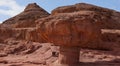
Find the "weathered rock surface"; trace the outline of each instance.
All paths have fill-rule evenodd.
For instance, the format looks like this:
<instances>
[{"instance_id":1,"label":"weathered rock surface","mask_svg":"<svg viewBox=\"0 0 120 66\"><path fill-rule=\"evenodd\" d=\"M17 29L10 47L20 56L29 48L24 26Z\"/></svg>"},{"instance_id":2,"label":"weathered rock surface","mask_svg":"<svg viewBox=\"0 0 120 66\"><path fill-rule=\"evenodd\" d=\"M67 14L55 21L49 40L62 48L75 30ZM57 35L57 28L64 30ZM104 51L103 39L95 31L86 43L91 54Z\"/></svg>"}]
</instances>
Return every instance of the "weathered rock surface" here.
<instances>
[{"instance_id":1,"label":"weathered rock surface","mask_svg":"<svg viewBox=\"0 0 120 66\"><path fill-rule=\"evenodd\" d=\"M94 11L99 13L101 14L98 14L102 16L98 16L99 17L98 18L102 19L101 22L102 23L101 26L102 30L103 28L108 29L120 29L120 12L115 11L110 9L105 8L93 5L84 3L78 3L78 4L66 6L59 7L55 9L52 11L52 15L56 15L60 13L69 13L81 11L91 11L95 12ZM97 15L96 17L94 18L97 18Z\"/></svg>"},{"instance_id":2,"label":"weathered rock surface","mask_svg":"<svg viewBox=\"0 0 120 66\"><path fill-rule=\"evenodd\" d=\"M25 35L25 40L30 41L43 43L44 43L48 42L41 37L39 36L41 35L38 30L37 28L33 28L35 29L31 29L27 30L26 37Z\"/></svg>"},{"instance_id":3,"label":"weathered rock surface","mask_svg":"<svg viewBox=\"0 0 120 66\"><path fill-rule=\"evenodd\" d=\"M107 48L103 46L106 45L102 43L101 38L101 30L103 27L106 28L109 26L105 26L101 24L105 22L103 21L109 21L108 17L109 18L111 18L110 15L105 13L105 15L104 16L102 12L92 11L85 11L79 10L81 11L73 12L68 13L70 12L64 13L66 12L55 14L54 14L45 18L41 19L40 19L36 22L39 24L38 27L38 31L39 31L41 35L39 36L41 37L47 41L53 43L56 45L60 46L60 51L59 55L58 62L52 64L49 66L79 66L79 54L80 48L91 48L98 49L105 48L105 49ZM110 21L115 21L113 20L112 20ZM67 11L66 9L65 11Z\"/></svg>"},{"instance_id":4,"label":"weathered rock surface","mask_svg":"<svg viewBox=\"0 0 120 66\"><path fill-rule=\"evenodd\" d=\"M23 42L22 44L24 45L23 49L20 50L22 51L17 51L13 54L7 55L9 56L1 57L0 58L0 66L47 66L52 63L57 62L55 61L59 58L57 57L52 56L51 52L52 54L50 43L40 43L32 42L32 45L31 42L25 42L25 43ZM108 51L94 50L82 49L80 53L80 57L81 57L79 61L81 62L79 64L82 66L115 66L113 65L118 66L120 65L120 54L118 52L112 51ZM35 47L40 47L36 49L38 50L35 50L35 51L28 54L25 52L29 49L31 49L31 45ZM11 43L11 47L10 44L9 47L13 48L12 47L13 47L14 50L16 48L14 47L13 46L17 46L16 49L19 46L21 46L21 42L19 44L19 41L16 45L12 45ZM5 49L9 51L12 49L7 49L7 48ZM29 47L27 47L28 44ZM26 47L26 50L25 48Z\"/></svg>"},{"instance_id":5,"label":"weathered rock surface","mask_svg":"<svg viewBox=\"0 0 120 66\"><path fill-rule=\"evenodd\" d=\"M46 41L39 36L39 33L36 28L11 28L13 29L9 28L11 29L5 28L0 28L0 43L5 43L12 40L21 40L32 41L36 42L45 43Z\"/></svg>"},{"instance_id":6,"label":"weathered rock surface","mask_svg":"<svg viewBox=\"0 0 120 66\"><path fill-rule=\"evenodd\" d=\"M31 3L30 5L29 3L22 13L19 14L14 17L11 18L5 21L1 24L0 25L1 29L0 27L0 37L1 35L0 40L0 42L4 43L6 40L6 39L10 40L8 39L13 38L16 40L16 39L19 40L17 39L22 40L35 41L44 42L43 38L42 40L40 36L39 38L38 35L36 31L37 30L32 30L35 29L36 25L35 20L38 20L36 19L41 18L49 16L49 13L44 10L44 9L40 7L35 3Z\"/></svg>"},{"instance_id":7,"label":"weathered rock surface","mask_svg":"<svg viewBox=\"0 0 120 66\"><path fill-rule=\"evenodd\" d=\"M30 3L32 4L28 4L24 11L21 13L17 15L16 16L9 19L3 22L4 23L0 26L5 27L10 27L23 28L28 27L26 28L31 27L35 27L36 26L35 21L36 20L40 18L46 17L49 16L49 13L42 8L40 7L35 3Z\"/></svg>"},{"instance_id":8,"label":"weathered rock surface","mask_svg":"<svg viewBox=\"0 0 120 66\"><path fill-rule=\"evenodd\" d=\"M5 28L0 28L0 37L1 35L0 39L0 43L6 43L4 42L8 41L12 39L17 40L25 40L27 31L29 29L13 29L9 28L11 29Z\"/></svg>"},{"instance_id":9,"label":"weathered rock surface","mask_svg":"<svg viewBox=\"0 0 120 66\"><path fill-rule=\"evenodd\" d=\"M98 15L97 13L89 11L81 11L79 12L72 13L60 14L51 16L41 19L37 21L39 23L38 28L39 26L38 30L40 33L42 38L49 42L51 42L55 44L55 45L66 46L73 46L88 47L90 42L94 41L100 43L98 42L100 37L101 37L101 32L99 26L100 23L99 22L99 18L94 19L95 16ZM94 45L98 48L97 46L99 45ZM93 44L91 47L94 46ZM98 21L94 21L97 20L98 20Z\"/></svg>"}]
</instances>

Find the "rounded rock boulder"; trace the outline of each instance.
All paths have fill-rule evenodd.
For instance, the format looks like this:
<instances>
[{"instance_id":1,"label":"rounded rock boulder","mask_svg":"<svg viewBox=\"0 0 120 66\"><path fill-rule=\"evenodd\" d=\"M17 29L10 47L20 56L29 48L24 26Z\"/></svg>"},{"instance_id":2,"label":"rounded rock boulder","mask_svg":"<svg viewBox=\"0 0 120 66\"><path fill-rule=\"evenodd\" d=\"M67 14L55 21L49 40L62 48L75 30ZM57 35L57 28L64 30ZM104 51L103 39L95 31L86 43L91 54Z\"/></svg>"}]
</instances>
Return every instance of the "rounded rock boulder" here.
<instances>
[{"instance_id":1,"label":"rounded rock boulder","mask_svg":"<svg viewBox=\"0 0 120 66\"><path fill-rule=\"evenodd\" d=\"M99 18L96 18L95 20L95 18L97 15L98 14L92 11L79 11L81 12L67 13L60 14L54 15L52 15L48 17L40 19L36 21L38 23L37 28L38 26L38 30L40 33L42 38L49 42L56 44L54 45L65 46L77 46L84 47L88 45L88 43L98 41L101 35L101 31L99 27Z\"/></svg>"}]
</instances>

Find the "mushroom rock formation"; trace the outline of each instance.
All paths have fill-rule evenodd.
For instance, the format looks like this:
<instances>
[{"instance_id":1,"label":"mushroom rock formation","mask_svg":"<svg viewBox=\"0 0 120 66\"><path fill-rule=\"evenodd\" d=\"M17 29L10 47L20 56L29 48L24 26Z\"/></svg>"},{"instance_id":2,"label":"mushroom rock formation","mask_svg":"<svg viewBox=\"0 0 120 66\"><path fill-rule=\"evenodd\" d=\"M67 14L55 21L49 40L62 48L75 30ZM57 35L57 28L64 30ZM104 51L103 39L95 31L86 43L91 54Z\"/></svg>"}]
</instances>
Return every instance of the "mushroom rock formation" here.
<instances>
[{"instance_id":1,"label":"mushroom rock formation","mask_svg":"<svg viewBox=\"0 0 120 66\"><path fill-rule=\"evenodd\" d=\"M98 18L102 18L101 24L102 22L101 27L101 29L120 29L120 12L118 12L114 10L101 7L89 4L83 3L78 3L78 4L66 6L59 7L55 9L52 11L52 15L56 15L60 13L71 13L81 11L94 11L99 13L104 16Z\"/></svg>"},{"instance_id":2,"label":"mushroom rock formation","mask_svg":"<svg viewBox=\"0 0 120 66\"><path fill-rule=\"evenodd\" d=\"M42 8L40 7L35 3L31 3L30 5L29 3L22 13L19 14L14 17L11 18L3 22L1 26L4 27L12 27L21 28L24 27L22 28L29 27L35 27L36 26L35 21L36 20L40 18L46 17L49 16L49 13Z\"/></svg>"},{"instance_id":3,"label":"mushroom rock formation","mask_svg":"<svg viewBox=\"0 0 120 66\"><path fill-rule=\"evenodd\" d=\"M54 43L54 45L56 45L60 46L60 52L59 56L58 63L57 65L51 65L54 66L77 66L77 65L79 62L79 55L80 47L88 48L86 47L93 48L98 48L99 44L99 39L101 35L101 31L99 27L99 23L100 24L97 20L100 20L97 18L93 18L97 15L97 13L90 11L79 11L81 12L67 13L66 13L54 15L49 16L45 18L40 19L36 21L38 23L37 28L38 26L38 32L40 33L40 37L41 37L48 42ZM95 44L93 43L97 42L97 44ZM93 19L97 19L95 20Z\"/></svg>"}]
</instances>

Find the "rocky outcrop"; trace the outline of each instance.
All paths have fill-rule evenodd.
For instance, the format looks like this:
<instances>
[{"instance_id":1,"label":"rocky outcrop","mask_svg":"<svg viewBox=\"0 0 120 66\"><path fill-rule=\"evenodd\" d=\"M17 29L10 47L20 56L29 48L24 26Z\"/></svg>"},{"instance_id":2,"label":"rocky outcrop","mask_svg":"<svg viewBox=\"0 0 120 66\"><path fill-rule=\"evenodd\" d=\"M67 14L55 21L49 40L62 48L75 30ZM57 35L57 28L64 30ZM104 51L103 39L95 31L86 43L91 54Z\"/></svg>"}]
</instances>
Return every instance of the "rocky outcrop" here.
<instances>
[{"instance_id":1,"label":"rocky outcrop","mask_svg":"<svg viewBox=\"0 0 120 66\"><path fill-rule=\"evenodd\" d=\"M88 4L82 3L77 4L69 6L60 7L56 9L53 10L51 15L49 17L49 14L43 9L36 4L32 3L27 6L23 12L16 16L5 21L4 23L0 24L0 66L49 66L79 66L108 66L115 66L113 65L119 66L120 64L120 60L119 62L120 56L120 52L119 54L120 46L120 31L118 30L113 30L115 29L119 29L119 16L120 18L119 12L112 10ZM110 50L108 49L113 49L114 47L114 50ZM86 62L84 63L78 63L80 62ZM57 47L53 45L58 45ZM46 42L50 42L51 43L46 43ZM90 50L90 49L94 49L95 50ZM106 62L106 61L110 61L111 62ZM36 25L37 23L37 27L35 27ZM91 62L93 63L88 63Z\"/></svg>"},{"instance_id":2,"label":"rocky outcrop","mask_svg":"<svg viewBox=\"0 0 120 66\"><path fill-rule=\"evenodd\" d=\"M71 6L60 7L52 11L52 15L45 18L40 19L35 22L38 23L37 28L38 26L38 31L40 35L39 36L45 40L51 43L55 43L53 44L56 45L60 46L58 62L52 64L49 66L79 66L79 54L80 48L84 48L101 49L111 49L111 46L113 45L109 45L102 40L103 36L101 32L102 32L101 29L119 29L120 27L116 25L120 25L119 22L115 22L115 21L116 20L111 17L115 11L108 9L104 9L106 8L99 7L92 5L81 3L79 4L78 4ZM102 35L102 38L101 37Z\"/></svg>"},{"instance_id":3,"label":"rocky outcrop","mask_svg":"<svg viewBox=\"0 0 120 66\"><path fill-rule=\"evenodd\" d=\"M6 40L8 38L12 37L12 31L13 30L9 29L0 28L0 43L4 42L4 40Z\"/></svg>"},{"instance_id":4,"label":"rocky outcrop","mask_svg":"<svg viewBox=\"0 0 120 66\"><path fill-rule=\"evenodd\" d=\"M36 26L35 21L36 20L40 18L46 17L49 16L49 13L42 8L37 5L36 3L30 3L32 4L28 4L24 11L21 13L17 15L16 16L9 19L3 22L2 27L9 27L22 28L35 27Z\"/></svg>"},{"instance_id":5,"label":"rocky outcrop","mask_svg":"<svg viewBox=\"0 0 120 66\"><path fill-rule=\"evenodd\" d=\"M0 39L0 43L6 43L7 41L11 41L11 39L14 40L23 40L37 42L44 43L47 41L43 39L40 37L40 34L36 28L11 28L13 29L9 28L11 29L5 28L0 28L0 37L1 35Z\"/></svg>"},{"instance_id":6,"label":"rocky outcrop","mask_svg":"<svg viewBox=\"0 0 120 66\"><path fill-rule=\"evenodd\" d=\"M11 39L18 40L25 40L26 35L27 31L27 29L12 29L4 28L0 28L0 37L1 35L0 39L0 43L7 43L5 42Z\"/></svg>"},{"instance_id":7,"label":"rocky outcrop","mask_svg":"<svg viewBox=\"0 0 120 66\"><path fill-rule=\"evenodd\" d=\"M27 41L12 41L8 43L9 44L5 46L2 52L1 50L1 53L4 53L8 55L9 54L24 54L22 55L26 54L29 54L33 52L43 46L37 44L40 44L38 43ZM13 44L12 45L12 43L13 43Z\"/></svg>"},{"instance_id":8,"label":"rocky outcrop","mask_svg":"<svg viewBox=\"0 0 120 66\"><path fill-rule=\"evenodd\" d=\"M35 20L45 17L49 16L49 13L44 10L44 9L40 7L35 3L31 3L30 5L29 3L22 13L19 14L14 17L11 18L5 21L1 24L0 25L1 29L0 27L0 37L1 35L0 40L1 43L5 43L6 39L7 41L11 38L17 40L24 40L40 42L44 42L45 41L40 38L40 36L39 38L37 33L36 30L32 30L35 29L36 25Z\"/></svg>"},{"instance_id":9,"label":"rocky outcrop","mask_svg":"<svg viewBox=\"0 0 120 66\"><path fill-rule=\"evenodd\" d=\"M38 20L37 23L39 24L38 26L38 30L41 35L39 36L41 37L47 41L51 43L55 43L53 44L56 45L60 46L60 51L59 49L60 53L59 56L58 63L54 65L54 64L50 66L78 66L79 64L79 55L80 47L83 48L83 47L86 48L100 48L100 43L101 31L99 27L99 19L97 18L93 18L97 15L99 16L96 12L86 11L78 11L80 12L69 13L65 13L54 15ZM71 57L73 58L70 58Z\"/></svg>"},{"instance_id":10,"label":"rocky outcrop","mask_svg":"<svg viewBox=\"0 0 120 66\"><path fill-rule=\"evenodd\" d=\"M82 47L84 46L85 48L86 44L87 43L88 43L92 41L96 41L95 40L100 38L100 34L101 32L99 26L100 22L99 24L99 18L94 19L95 16L98 15L97 13L89 11L81 11L79 12L72 13L60 14L51 16L41 19L37 21L39 23L38 28L39 26L38 30L40 33L43 39L48 40L46 41L61 45L68 46L78 46Z\"/></svg>"},{"instance_id":11,"label":"rocky outcrop","mask_svg":"<svg viewBox=\"0 0 120 66\"><path fill-rule=\"evenodd\" d=\"M48 42L45 40L41 37L39 36L42 34L39 33L37 28L33 28L35 29L31 29L27 31L25 38L25 40L30 41L43 43Z\"/></svg>"},{"instance_id":12,"label":"rocky outcrop","mask_svg":"<svg viewBox=\"0 0 120 66\"><path fill-rule=\"evenodd\" d=\"M113 16L113 13L118 16L119 16L118 12L109 9L103 8L96 6L88 4L82 3L77 4L69 6L60 7L55 9L52 11L52 15L48 17L45 17L49 15L47 12L36 4L34 3L30 4L29 4L22 13L8 20L7 20L1 24L1 27L9 27L5 29L4 28L4 32L2 28L1 30L2 30L0 35L1 35L1 42L5 39L9 38L14 37L17 39L23 39L28 41L43 42L41 43L48 41L49 39L45 37L49 35L46 33L51 32L52 36L54 36L56 32L57 34L61 34L62 36L59 37L66 36L62 39L56 39L54 40L57 41L59 40L59 42L55 44L60 44L61 41L64 42L64 40L71 40L70 37L69 38L65 38L67 37L70 35L72 35L71 31L73 31L72 29L68 29L68 26L65 30L63 24L63 28L61 27L61 23L65 22L67 25L72 24L72 20L74 23L74 21L78 22L77 21L85 22L84 21L88 23L88 21L93 22L94 22L97 27L100 26L102 28L109 28L113 27L115 28L119 25L118 22L115 22L114 19L118 19L119 17L113 19L109 19L112 18L111 13ZM34 27L35 27L36 23L38 24L40 22L46 22L42 25L41 23L40 28L44 34L44 40L41 32L40 30L39 32L39 26L38 28L33 28ZM76 39L80 39L80 37L74 37L76 43L74 44L79 44L76 42L81 42ZM49 27L48 31L48 32L45 32L44 31L43 27ZM53 31L51 31L55 28L58 28L62 30L60 30L57 32L57 29L55 33ZM35 22L36 19L33 19L34 17L35 17L39 16L41 18ZM94 34L90 36L93 36L88 38L90 39L95 37L93 35L95 35L97 34ZM17 27L13 29L8 28L11 27ZM81 41L86 41L83 37ZM43 26L45 23L48 26ZM52 27L55 25L57 25L57 27ZM2 35L6 33L9 35ZM76 23L75 25L81 25ZM95 47L97 46L95 45L91 45ZM62 34L64 33L67 35L64 35ZM65 41L65 43L69 43L66 41ZM91 26L86 26L89 27L91 28ZM79 28L81 29L81 27L76 27ZM91 46L85 45L89 47ZM105 39L105 37L103 34L102 37L103 35ZM5 37L2 38L2 36L3 36ZM30 17L26 17L29 16L31 16ZM29 19L30 21L30 22L28 21ZM78 31L76 30L75 30L76 32ZM99 31L98 35L100 33ZM53 37L52 37L53 39L55 38ZM44 16L43 18L41 17ZM31 28L28 27L33 27ZM52 40L51 38L50 41ZM59 23L60 21L60 25ZM108 23L109 21L109 25ZM86 35L88 35L87 33ZM53 40L52 42L54 42ZM72 40L71 42L73 42ZM85 46L84 44L83 46ZM19 21L16 21L17 20ZM115 24L112 24L113 23ZM16 29L17 28L19 29ZM94 29L93 30L94 32ZM6 32L7 31L9 32ZM63 33L62 32L63 30ZM84 31L83 32L84 34Z\"/></svg>"},{"instance_id":13,"label":"rocky outcrop","mask_svg":"<svg viewBox=\"0 0 120 66\"><path fill-rule=\"evenodd\" d=\"M84 3L78 3L78 4L66 6L59 7L55 9L52 11L52 15L56 15L62 13L69 13L81 11L93 11L94 13L94 11L99 13L102 15L97 18L103 19L101 21L102 24L101 25L102 30L103 29L120 29L120 19L119 21L120 17L120 12L115 11L110 9L105 8L93 5Z\"/></svg>"}]
</instances>

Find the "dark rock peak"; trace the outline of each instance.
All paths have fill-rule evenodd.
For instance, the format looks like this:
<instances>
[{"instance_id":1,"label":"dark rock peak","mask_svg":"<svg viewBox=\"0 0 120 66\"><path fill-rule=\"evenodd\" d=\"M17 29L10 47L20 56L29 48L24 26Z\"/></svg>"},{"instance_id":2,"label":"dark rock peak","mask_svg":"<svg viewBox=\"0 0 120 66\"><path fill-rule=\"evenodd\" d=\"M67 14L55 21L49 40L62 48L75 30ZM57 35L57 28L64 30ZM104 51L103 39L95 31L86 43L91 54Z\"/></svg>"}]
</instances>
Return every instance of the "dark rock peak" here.
<instances>
[{"instance_id":1,"label":"dark rock peak","mask_svg":"<svg viewBox=\"0 0 120 66\"><path fill-rule=\"evenodd\" d=\"M39 8L39 6L35 3L31 3L27 5L26 9L33 8Z\"/></svg>"},{"instance_id":2,"label":"dark rock peak","mask_svg":"<svg viewBox=\"0 0 120 66\"><path fill-rule=\"evenodd\" d=\"M33 11L40 11L47 12L45 10L35 3L31 3L29 4L28 4L24 10L24 12Z\"/></svg>"}]
</instances>

